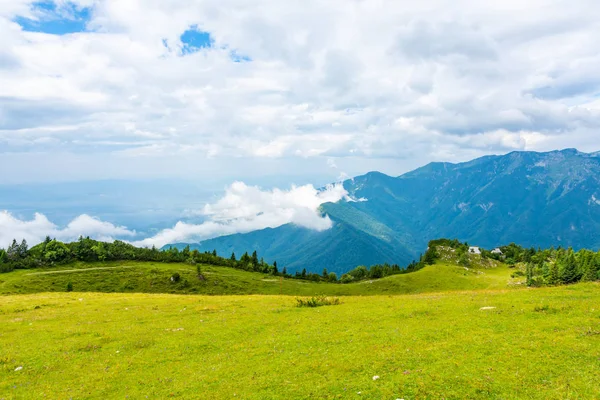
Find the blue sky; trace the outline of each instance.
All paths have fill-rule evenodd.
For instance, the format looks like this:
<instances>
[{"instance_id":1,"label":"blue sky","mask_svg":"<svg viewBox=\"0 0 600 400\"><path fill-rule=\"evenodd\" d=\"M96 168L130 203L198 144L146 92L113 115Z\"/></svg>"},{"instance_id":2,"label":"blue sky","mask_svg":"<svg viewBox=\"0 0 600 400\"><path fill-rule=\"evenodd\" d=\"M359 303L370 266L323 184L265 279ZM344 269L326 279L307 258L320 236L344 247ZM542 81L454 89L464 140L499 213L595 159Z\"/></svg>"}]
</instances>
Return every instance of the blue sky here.
<instances>
[{"instance_id":1,"label":"blue sky","mask_svg":"<svg viewBox=\"0 0 600 400\"><path fill-rule=\"evenodd\" d=\"M432 161L463 161L487 154L500 154L515 150L546 150L575 147L583 151L598 151L600 122L600 3L594 0L561 2L501 0L484 2L469 0L380 1L308 0L302 2L214 0L201 1L79 0L42 1L12 0L0 4L0 170L11 172L0 176L0 184L110 180L190 180L228 189L235 180L271 187L276 182L320 184L378 169L394 176Z\"/></svg>"},{"instance_id":2,"label":"blue sky","mask_svg":"<svg viewBox=\"0 0 600 400\"><path fill-rule=\"evenodd\" d=\"M58 5L53 1L42 1L29 4L29 15L24 16L20 15L16 15L13 20L21 26L24 31L34 32L38 32L55 35L62 35L87 31L86 25L91 20L92 7L80 7L73 3L66 3L63 5Z\"/></svg>"}]
</instances>

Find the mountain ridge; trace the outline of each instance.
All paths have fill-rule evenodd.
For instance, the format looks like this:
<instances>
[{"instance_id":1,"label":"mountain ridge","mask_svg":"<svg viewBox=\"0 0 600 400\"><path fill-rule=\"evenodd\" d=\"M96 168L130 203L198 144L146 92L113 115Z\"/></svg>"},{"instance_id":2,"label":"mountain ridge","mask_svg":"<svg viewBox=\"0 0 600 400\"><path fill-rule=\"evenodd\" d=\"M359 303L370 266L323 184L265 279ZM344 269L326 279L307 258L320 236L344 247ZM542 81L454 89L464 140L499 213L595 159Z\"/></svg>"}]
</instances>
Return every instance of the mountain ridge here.
<instances>
[{"instance_id":1,"label":"mountain ridge","mask_svg":"<svg viewBox=\"0 0 600 400\"><path fill-rule=\"evenodd\" d=\"M336 273L361 264L367 265L387 262L405 265L417 258L431 237L451 237L488 247L514 242L535 247L565 246L598 248L600 243L600 153L582 153L574 148L547 152L512 152L505 155L491 155L460 163L434 162L396 177L375 171L343 181L343 185L352 198L367 200L321 204L320 211L332 219L333 227L327 231L315 232L289 224L279 227L207 240L191 247L209 251L215 248L220 253L260 250L268 262L277 261L292 271L305 268L316 273L325 268Z\"/></svg>"}]
</instances>

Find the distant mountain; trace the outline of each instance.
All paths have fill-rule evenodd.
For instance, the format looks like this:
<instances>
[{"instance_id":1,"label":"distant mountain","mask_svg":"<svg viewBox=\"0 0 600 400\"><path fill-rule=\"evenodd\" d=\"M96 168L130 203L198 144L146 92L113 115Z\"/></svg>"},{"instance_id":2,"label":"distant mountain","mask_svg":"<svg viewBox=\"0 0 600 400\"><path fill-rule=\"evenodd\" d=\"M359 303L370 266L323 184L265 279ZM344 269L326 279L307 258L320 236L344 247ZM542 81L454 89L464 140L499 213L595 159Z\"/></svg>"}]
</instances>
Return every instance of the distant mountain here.
<instances>
[{"instance_id":1,"label":"distant mountain","mask_svg":"<svg viewBox=\"0 0 600 400\"><path fill-rule=\"evenodd\" d=\"M384 262L406 264L419 256L431 238L448 237L487 247L514 242L530 247L571 246L597 249L600 245L600 153L585 154L573 149L545 153L515 152L501 156L488 156L464 163L432 163L398 177L391 177L376 171L344 182L344 186L353 198L363 198L367 201L325 203L320 210L334 221L334 227L321 233L292 225L211 239L193 246L202 250L216 249L221 255L256 250L270 262L276 260L291 271L306 268L319 273L323 268L340 273L361 264L368 265Z\"/></svg>"}]
</instances>

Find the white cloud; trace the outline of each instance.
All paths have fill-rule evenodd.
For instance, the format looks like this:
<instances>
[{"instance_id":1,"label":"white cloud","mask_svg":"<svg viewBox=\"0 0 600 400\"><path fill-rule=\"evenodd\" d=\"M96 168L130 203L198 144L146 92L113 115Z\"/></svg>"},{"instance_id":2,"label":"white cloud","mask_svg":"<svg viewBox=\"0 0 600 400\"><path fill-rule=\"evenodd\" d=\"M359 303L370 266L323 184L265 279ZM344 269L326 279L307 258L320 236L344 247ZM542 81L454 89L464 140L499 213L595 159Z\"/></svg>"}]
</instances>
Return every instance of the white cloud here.
<instances>
[{"instance_id":1,"label":"white cloud","mask_svg":"<svg viewBox=\"0 0 600 400\"><path fill-rule=\"evenodd\" d=\"M85 214L79 216L73 220L65 228L60 228L50 221L42 214L36 213L32 220L22 220L17 218L7 211L0 211L0 248L9 245L13 239L20 241L24 238L31 245L37 244L43 241L46 236L63 241L74 241L80 236L89 236L98 240L107 241L112 241L118 237L131 237L135 235L135 232L130 231L123 227L104 222Z\"/></svg>"},{"instance_id":2,"label":"white cloud","mask_svg":"<svg viewBox=\"0 0 600 400\"><path fill-rule=\"evenodd\" d=\"M69 4L93 7L87 31L63 36L24 31L15 17L40 18L32 0L0 1L0 144L0 153L8 157L15 172L3 180L41 180L44 173L70 178L183 175L209 160L219 160L229 178L249 170L241 159L280 159L286 170L304 170L332 159L352 176L386 164L391 175L431 160L456 161L480 155L521 149L544 150L565 146L597 151L594 134L600 127L600 110L597 105L600 82L599 2L591 0L549 4L545 1L496 0L483 3L470 0L381 1L311 0L293 3L270 0L145 1L140 0L57 0L59 17L64 17ZM181 34L192 26L210 33L215 46L181 57ZM32 153L43 154L48 163L37 169L29 167ZM88 168L77 168L76 157L105 160L102 164L88 162ZM231 51L251 58L249 62L232 62ZM257 162L256 175L270 171ZM389 157L404 161L388 164ZM200 177L210 176L212 171L202 171Z\"/></svg>"},{"instance_id":3,"label":"white cloud","mask_svg":"<svg viewBox=\"0 0 600 400\"><path fill-rule=\"evenodd\" d=\"M181 242L194 242L219 236L237 233L244 233L269 227L273 228L289 223L319 231L331 228L332 222L329 217L320 213L319 208L322 203L337 202L344 199L352 202L342 184L329 185L320 191L311 185L293 186L288 190L275 189L266 190L240 182L235 182L227 188L223 197L199 210L194 215L206 217L206 221L200 224L192 224L179 221L171 228L165 229L153 236L144 239L134 240L139 234L124 227L111 224L85 214L79 216L71 221L67 226L60 228L40 213L36 213L32 220L20 220L7 211L0 212L0 247L6 246L14 239L26 239L31 246L40 243L47 236L64 241L74 241L80 236L89 236L97 240L110 241L117 239L126 239L138 246L153 246L161 247L167 244Z\"/></svg>"},{"instance_id":4,"label":"white cloud","mask_svg":"<svg viewBox=\"0 0 600 400\"><path fill-rule=\"evenodd\" d=\"M343 188L342 184L329 185L323 190L317 190L312 185L294 186L288 190L275 189L271 190L263 190L256 186L249 186L242 182L236 182L227 188L224 196L213 204L207 204L199 214L209 218L206 222L199 224L190 224L179 221L173 228L165 229L152 237L141 240L133 244L140 246L154 246L161 247L169 243L186 242L194 242L219 236L237 233L244 233L269 227L274 228L289 223L319 231L331 228L332 222L327 215L322 216L318 209L320 205L327 202L337 202L343 199L349 200L347 191Z\"/></svg>"}]
</instances>

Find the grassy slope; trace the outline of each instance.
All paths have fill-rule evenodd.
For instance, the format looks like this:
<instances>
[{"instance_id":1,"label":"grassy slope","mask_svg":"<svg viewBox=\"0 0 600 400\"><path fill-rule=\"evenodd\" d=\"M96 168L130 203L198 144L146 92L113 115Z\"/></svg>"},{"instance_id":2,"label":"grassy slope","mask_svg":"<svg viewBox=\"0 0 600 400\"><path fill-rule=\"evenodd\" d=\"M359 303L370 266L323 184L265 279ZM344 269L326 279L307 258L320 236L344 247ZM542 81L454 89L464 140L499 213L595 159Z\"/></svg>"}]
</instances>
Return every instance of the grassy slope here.
<instances>
[{"instance_id":1,"label":"grassy slope","mask_svg":"<svg viewBox=\"0 0 600 400\"><path fill-rule=\"evenodd\" d=\"M295 308L293 296L201 296L77 293L52 293L0 297L0 398L135 398L278 399L283 398L406 399L439 398L455 399L472 398L585 399L600 398L600 286L594 283L566 287L522 290L493 290L400 296L344 297L341 305L313 309ZM497 307L483 311L480 307Z\"/></svg>"},{"instance_id":2,"label":"grassy slope","mask_svg":"<svg viewBox=\"0 0 600 400\"><path fill-rule=\"evenodd\" d=\"M14 294L59 291L65 291L68 283L72 283L75 291L88 292L128 292L209 294L213 295L230 294L269 294L312 295L318 294L341 295L401 294L452 290L483 289L498 289L507 287L511 270L502 265L496 268L486 269L482 268L465 270L448 262L443 262L411 274L393 276L378 280L349 284L314 283L292 279L281 280L277 277L222 267L201 266L206 280L202 281L197 278L195 267L184 264L173 264L130 262L116 263L74 264L58 268L35 270L21 270L0 275L0 294ZM182 276L182 282L176 284L170 283L170 278L176 271Z\"/></svg>"}]
</instances>

